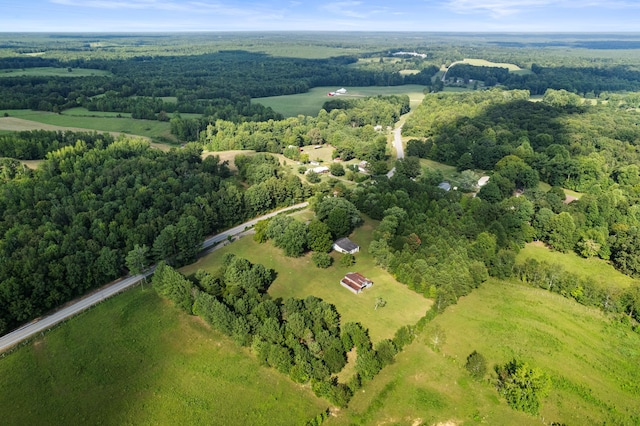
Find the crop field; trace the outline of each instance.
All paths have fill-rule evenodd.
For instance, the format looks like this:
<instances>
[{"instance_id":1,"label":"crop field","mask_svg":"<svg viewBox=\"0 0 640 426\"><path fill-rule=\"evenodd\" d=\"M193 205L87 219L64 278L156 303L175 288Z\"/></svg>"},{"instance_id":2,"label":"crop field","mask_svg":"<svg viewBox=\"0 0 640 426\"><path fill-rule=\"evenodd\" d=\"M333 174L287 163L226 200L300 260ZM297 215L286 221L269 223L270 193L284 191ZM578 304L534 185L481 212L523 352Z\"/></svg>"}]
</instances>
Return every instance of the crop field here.
<instances>
[{"instance_id":1,"label":"crop field","mask_svg":"<svg viewBox=\"0 0 640 426\"><path fill-rule=\"evenodd\" d=\"M311 116L316 116L325 102L332 99L327 93L338 89L341 87L317 87L310 89L308 93L258 98L253 99L252 102L259 103L269 107L287 117L292 117L300 114ZM426 86L414 85L405 85L401 86L382 86L360 87L345 87L348 91L346 94L339 97L346 99L357 97L362 97L382 95L401 95L405 94L410 96L412 108L419 105L424 95L423 91Z\"/></svg>"},{"instance_id":2,"label":"crop field","mask_svg":"<svg viewBox=\"0 0 640 426\"><path fill-rule=\"evenodd\" d=\"M553 421L570 425L609 424L639 424L637 404L640 395L640 371L637 367L640 362L640 334L632 332L628 327L610 321L600 311L584 307L572 301L541 290L493 280L484 284L428 324L416 340L397 356L395 364L386 368L353 398L348 408L327 421L327 425L368 424L455 424L530 425L549 424ZM491 382L495 375L492 370L493 365L505 363L515 356L541 369L553 378L551 393L542 400L542 409L539 418L512 410L499 395ZM487 359L487 373L484 381L474 381L464 368L466 357L475 349ZM438 326L446 339L437 352L432 347L430 338Z\"/></svg>"},{"instance_id":3,"label":"crop field","mask_svg":"<svg viewBox=\"0 0 640 426\"><path fill-rule=\"evenodd\" d=\"M44 67L38 67L34 68L16 69L0 70L0 78L5 77L20 77L24 76L43 77L77 77L100 76L106 76L108 77L113 76L111 72L103 70L80 68L71 68L71 72L66 68Z\"/></svg>"},{"instance_id":4,"label":"crop field","mask_svg":"<svg viewBox=\"0 0 640 426\"><path fill-rule=\"evenodd\" d=\"M239 347L226 337L214 332L197 317L186 315L147 287L144 291L137 287L101 304L60 326L0 359L0 411L4 425L85 424L121 425L126 424L196 424L261 425L284 424L299 425L327 408L327 402L314 396L309 388L295 384L287 377L271 369L260 367L248 348Z\"/></svg>"},{"instance_id":5,"label":"crop field","mask_svg":"<svg viewBox=\"0 0 640 426\"><path fill-rule=\"evenodd\" d=\"M46 130L55 130L94 131L118 134L122 133L126 134L146 137L158 141L176 141L170 133L170 123L151 120L141 120L129 118L119 118L112 116L97 116L93 117L68 115L28 110L0 110L0 129L16 131L41 129ZM5 113L9 113L9 117L1 117Z\"/></svg>"},{"instance_id":6,"label":"crop field","mask_svg":"<svg viewBox=\"0 0 640 426\"><path fill-rule=\"evenodd\" d=\"M341 254L332 251L334 265L327 269L320 269L314 266L309 255L299 258L287 258L269 242L261 245L256 244L250 235L242 238L202 258L194 264L183 268L182 272L188 274L193 273L198 269L214 270L221 265L222 257L225 253L232 253L248 259L254 263L260 263L277 271L278 276L268 291L271 296L285 298L291 297L302 298L313 295L335 305L344 322L361 322L369 331L373 342L386 338L391 338L397 329L404 325L415 324L431 306L432 302L399 283L385 271L377 267L367 250L375 222L368 220L364 225L356 230L350 238L361 246L361 252L356 254L356 264L348 268L340 267L339 262ZM339 284L340 279L349 271L361 273L373 281L375 285L357 295L350 292ZM385 307L374 310L377 297L381 297L388 302Z\"/></svg>"},{"instance_id":7,"label":"crop field","mask_svg":"<svg viewBox=\"0 0 640 426\"><path fill-rule=\"evenodd\" d=\"M606 261L598 258L591 258L585 259L573 252L567 253L562 253L553 251L545 246L541 243L528 243L518 254L516 259L518 263L524 263L525 259L531 258L553 264L561 264L565 271L575 274L581 277L588 277L605 287L626 288L634 284L640 283L640 280L633 278L618 271L610 264Z\"/></svg>"}]
</instances>

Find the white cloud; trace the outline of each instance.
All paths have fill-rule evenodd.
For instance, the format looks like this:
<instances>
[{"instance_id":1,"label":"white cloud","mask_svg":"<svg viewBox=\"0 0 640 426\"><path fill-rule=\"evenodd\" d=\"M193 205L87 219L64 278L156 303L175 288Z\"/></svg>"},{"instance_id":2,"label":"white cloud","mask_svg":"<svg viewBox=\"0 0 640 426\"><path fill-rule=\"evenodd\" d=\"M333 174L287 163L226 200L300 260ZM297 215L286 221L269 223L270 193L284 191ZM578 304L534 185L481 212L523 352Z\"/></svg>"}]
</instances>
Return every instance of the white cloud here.
<instances>
[{"instance_id":1,"label":"white cloud","mask_svg":"<svg viewBox=\"0 0 640 426\"><path fill-rule=\"evenodd\" d=\"M589 1L571 0L448 0L444 3L446 7L456 13L463 14L487 14L495 18L498 18L533 10L546 8L551 9L577 9L581 8L620 9L638 8L640 5L637 1L627 0L593 0Z\"/></svg>"}]
</instances>

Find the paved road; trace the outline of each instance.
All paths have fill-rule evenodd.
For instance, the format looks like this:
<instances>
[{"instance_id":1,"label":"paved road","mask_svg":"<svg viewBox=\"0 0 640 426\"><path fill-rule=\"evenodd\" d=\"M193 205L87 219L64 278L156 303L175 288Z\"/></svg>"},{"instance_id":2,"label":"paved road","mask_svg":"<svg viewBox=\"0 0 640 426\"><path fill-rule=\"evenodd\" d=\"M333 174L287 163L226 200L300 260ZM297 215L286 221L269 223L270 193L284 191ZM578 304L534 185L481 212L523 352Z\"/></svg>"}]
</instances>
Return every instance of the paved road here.
<instances>
[{"instance_id":1,"label":"paved road","mask_svg":"<svg viewBox=\"0 0 640 426\"><path fill-rule=\"evenodd\" d=\"M393 144L396 150L398 160L404 158L404 152L401 133L402 129L402 125L393 130L394 138ZM395 166L387 173L387 177L390 178L394 176L395 172Z\"/></svg>"},{"instance_id":2,"label":"paved road","mask_svg":"<svg viewBox=\"0 0 640 426\"><path fill-rule=\"evenodd\" d=\"M82 299L78 300L70 305L52 314L25 325L1 337L0 338L0 353L16 345L22 341L51 328L55 325L124 290L136 284L146 277L153 274L153 266L150 270L143 274L122 278ZM253 219L243 224L206 239L203 244L203 250L209 249L217 243L244 232L248 228L254 226L258 221L271 217L286 211L307 207L309 203L305 202Z\"/></svg>"}]
</instances>

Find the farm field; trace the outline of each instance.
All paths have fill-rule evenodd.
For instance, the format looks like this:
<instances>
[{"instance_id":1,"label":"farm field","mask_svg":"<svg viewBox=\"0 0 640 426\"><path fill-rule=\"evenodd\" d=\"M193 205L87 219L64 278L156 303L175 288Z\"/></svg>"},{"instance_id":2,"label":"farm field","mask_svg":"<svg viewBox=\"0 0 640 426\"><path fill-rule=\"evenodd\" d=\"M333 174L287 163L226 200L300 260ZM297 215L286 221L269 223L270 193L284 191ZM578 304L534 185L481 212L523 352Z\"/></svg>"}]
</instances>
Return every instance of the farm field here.
<instances>
[{"instance_id":1,"label":"farm field","mask_svg":"<svg viewBox=\"0 0 640 426\"><path fill-rule=\"evenodd\" d=\"M341 254L332 251L334 265L327 269L320 269L314 266L309 255L299 258L287 258L269 242L261 245L255 243L250 235L242 238L202 258L195 263L182 269L183 274L192 274L198 269L214 270L220 266L224 253L232 253L248 259L253 263L260 263L277 271L277 277L268 292L274 298L303 298L313 295L335 305L342 318L342 322L360 322L368 328L373 342L392 337L398 328L404 325L415 324L431 306L432 302L406 288L385 271L375 266L373 259L366 251L371 239L371 234L375 223L368 219L363 226L357 229L350 238L361 246L361 251L356 256L356 264L348 268L340 267L339 262ZM346 273L351 271L361 273L374 282L373 286L357 295L342 287L339 282ZM376 297L381 297L387 301L386 307L374 310Z\"/></svg>"},{"instance_id":2,"label":"farm field","mask_svg":"<svg viewBox=\"0 0 640 426\"><path fill-rule=\"evenodd\" d=\"M311 89L307 93L290 95L256 98L251 101L255 103L260 103L271 108L275 111L280 113L286 117L301 115L316 116L322 107L324 103L332 98L327 96L327 93L340 88L338 87L316 87ZM401 86L383 86L361 87L344 87L349 91L344 95L339 96L345 99L370 96L383 95L401 95L405 94L410 96L412 108L420 104L424 95L423 91L426 86L414 85L405 85Z\"/></svg>"},{"instance_id":3,"label":"farm field","mask_svg":"<svg viewBox=\"0 0 640 426\"><path fill-rule=\"evenodd\" d=\"M566 271L582 277L590 277L594 282L599 283L604 287L627 288L634 284L638 284L640 280L633 278L618 271L606 261L598 258L591 258L585 259L573 252L563 253L553 251L542 244L542 243L528 243L523 250L522 248L517 256L516 261L521 264L528 258L532 258L540 262L544 261L551 264L560 264Z\"/></svg>"},{"instance_id":4,"label":"farm field","mask_svg":"<svg viewBox=\"0 0 640 426\"><path fill-rule=\"evenodd\" d=\"M497 63L482 59L465 58L460 62L467 64L475 66L496 67L507 68L511 73L522 74L531 74L531 70L523 69L517 65L509 63Z\"/></svg>"},{"instance_id":5,"label":"farm field","mask_svg":"<svg viewBox=\"0 0 640 426\"><path fill-rule=\"evenodd\" d=\"M124 134L147 137L156 141L176 141L170 133L170 123L151 120L140 120L129 118L118 118L109 116L93 117L75 116L28 110L0 110L0 129L13 131L34 130L40 129L62 131L66 130L81 131L90 131L109 132L115 134L125 133ZM8 117L1 117L5 113L9 113Z\"/></svg>"},{"instance_id":6,"label":"farm field","mask_svg":"<svg viewBox=\"0 0 640 426\"><path fill-rule=\"evenodd\" d=\"M640 370L636 368L640 360L640 334L634 333L627 327L610 321L600 311L588 308L546 291L494 280L490 280L452 306L426 326L424 331L398 356L394 364L386 368L371 382L355 395L347 409L327 421L327 425L372 424L455 424L530 425L549 424L553 421L570 425L605 424L638 424L637 402L639 393ZM493 365L507 362L515 356L541 369L552 377L552 390L542 401L542 409L539 418L512 410L498 394L488 378L494 378ZM484 381L474 381L464 368L466 357L475 349L487 359L487 374ZM432 349L430 339L435 327L440 327L446 337L445 342L437 352Z\"/></svg>"},{"instance_id":7,"label":"farm field","mask_svg":"<svg viewBox=\"0 0 640 426\"><path fill-rule=\"evenodd\" d=\"M0 78L5 77L19 77L23 76L44 77L77 77L100 76L112 76L112 73L108 71L95 69L77 68L71 68L71 72L67 68L45 67L35 67L37 68L14 69L4 70L0 71Z\"/></svg>"},{"instance_id":8,"label":"farm field","mask_svg":"<svg viewBox=\"0 0 640 426\"><path fill-rule=\"evenodd\" d=\"M125 424L241 424L263 425L282 424L299 425L326 409L329 404L313 395L309 388L295 384L287 376L260 366L247 348L241 348L227 338L214 331L197 317L187 315L146 287L144 291L136 287L97 306L5 356L0 363L0 409L4 425L87 424L120 425Z\"/></svg>"}]
</instances>

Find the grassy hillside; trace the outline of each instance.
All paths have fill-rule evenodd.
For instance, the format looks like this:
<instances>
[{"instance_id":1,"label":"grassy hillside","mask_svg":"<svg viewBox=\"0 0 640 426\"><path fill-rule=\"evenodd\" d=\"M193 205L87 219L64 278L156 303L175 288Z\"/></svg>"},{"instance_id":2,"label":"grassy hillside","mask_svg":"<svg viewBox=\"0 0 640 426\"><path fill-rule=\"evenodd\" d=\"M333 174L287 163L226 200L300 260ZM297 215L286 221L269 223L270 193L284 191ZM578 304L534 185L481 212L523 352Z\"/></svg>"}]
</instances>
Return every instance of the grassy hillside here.
<instances>
[{"instance_id":1,"label":"grassy hillside","mask_svg":"<svg viewBox=\"0 0 640 426\"><path fill-rule=\"evenodd\" d=\"M436 318L398 358L395 364L386 369L353 398L349 408L326 424L443 424L448 421L454 424L532 425L556 421L570 425L605 424L638 424L637 402L640 395L640 334L631 332L627 327L610 322L602 313L545 291L491 280ZM484 382L474 382L464 368L466 358L474 349L484 355L490 371L493 365L506 362L516 356L542 369L552 377L552 392L543 400L540 418L513 411L498 395L490 381L494 375L492 371L486 375ZM430 337L437 326L445 332L446 340L439 351L434 351L430 344Z\"/></svg>"},{"instance_id":2,"label":"grassy hillside","mask_svg":"<svg viewBox=\"0 0 640 426\"><path fill-rule=\"evenodd\" d=\"M35 68L0 70L0 77L20 77L24 76L43 77L76 77L99 76L112 76L112 72L97 69L75 68L71 68L71 72L66 68L44 67L37 67Z\"/></svg>"},{"instance_id":3,"label":"grassy hillside","mask_svg":"<svg viewBox=\"0 0 640 426\"><path fill-rule=\"evenodd\" d=\"M295 384L276 371L260 367L247 349L241 349L230 340L213 331L196 317L187 316L147 287L144 292L138 287L111 299L0 359L0 411L3 425L158 424L208 425L212 424L299 425L327 408L327 402L315 397L309 389Z\"/></svg>"},{"instance_id":4,"label":"grassy hillside","mask_svg":"<svg viewBox=\"0 0 640 426\"><path fill-rule=\"evenodd\" d=\"M517 263L523 263L528 258L533 258L540 262L544 261L550 264L560 264L566 271L582 277L590 277L595 282L608 287L626 288L640 281L618 271L610 264L606 261L598 258L593 258L585 259L572 252L566 253L555 252L540 243L529 243L517 254Z\"/></svg>"}]
</instances>

